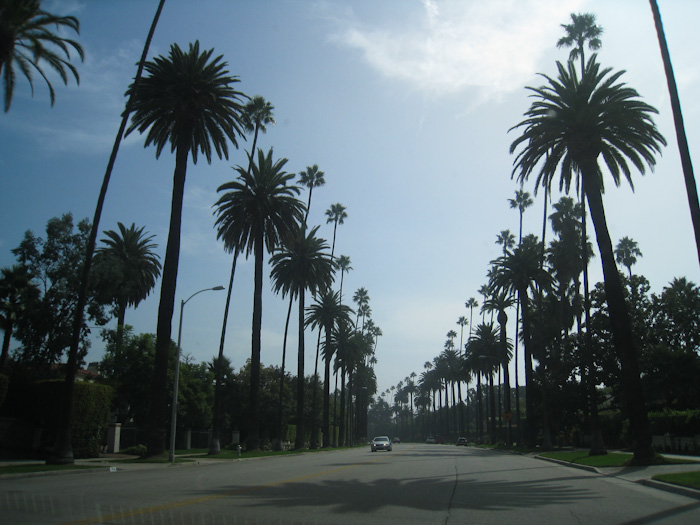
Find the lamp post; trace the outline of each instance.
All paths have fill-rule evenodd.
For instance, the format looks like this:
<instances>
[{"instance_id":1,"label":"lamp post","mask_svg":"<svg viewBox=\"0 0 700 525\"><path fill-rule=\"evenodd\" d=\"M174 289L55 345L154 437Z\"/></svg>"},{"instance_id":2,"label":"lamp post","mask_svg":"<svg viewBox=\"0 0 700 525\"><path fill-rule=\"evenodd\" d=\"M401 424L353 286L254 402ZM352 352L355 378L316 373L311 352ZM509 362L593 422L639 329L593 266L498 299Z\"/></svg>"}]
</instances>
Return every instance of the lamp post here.
<instances>
[{"instance_id":1,"label":"lamp post","mask_svg":"<svg viewBox=\"0 0 700 525\"><path fill-rule=\"evenodd\" d=\"M179 322L177 348L177 353L175 369L171 418L170 447L169 462L175 463L175 457L174 453L175 449L176 425L178 402L179 369L180 367L181 339L183 316L184 308L185 304L197 294L207 291L218 291L226 289L222 286L215 286L217 287L208 288L197 291L185 300L181 301L181 305Z\"/></svg>"}]
</instances>

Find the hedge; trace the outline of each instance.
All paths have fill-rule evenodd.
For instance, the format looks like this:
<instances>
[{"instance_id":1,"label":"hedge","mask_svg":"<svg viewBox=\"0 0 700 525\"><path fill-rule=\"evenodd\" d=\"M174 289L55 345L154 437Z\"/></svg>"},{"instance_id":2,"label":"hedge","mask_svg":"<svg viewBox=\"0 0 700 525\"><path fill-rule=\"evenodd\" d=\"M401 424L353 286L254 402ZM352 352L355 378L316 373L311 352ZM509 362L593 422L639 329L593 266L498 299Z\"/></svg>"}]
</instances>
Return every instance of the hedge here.
<instances>
[{"instance_id":1,"label":"hedge","mask_svg":"<svg viewBox=\"0 0 700 525\"><path fill-rule=\"evenodd\" d=\"M73 399L73 412L71 422L71 441L74 458L98 457L102 439L110 417L110 407L114 389L110 386L84 382L76 382ZM47 430L51 445L53 444L57 431L64 386L64 380L38 381L31 392L32 400L30 404L34 411L34 419Z\"/></svg>"}]
</instances>

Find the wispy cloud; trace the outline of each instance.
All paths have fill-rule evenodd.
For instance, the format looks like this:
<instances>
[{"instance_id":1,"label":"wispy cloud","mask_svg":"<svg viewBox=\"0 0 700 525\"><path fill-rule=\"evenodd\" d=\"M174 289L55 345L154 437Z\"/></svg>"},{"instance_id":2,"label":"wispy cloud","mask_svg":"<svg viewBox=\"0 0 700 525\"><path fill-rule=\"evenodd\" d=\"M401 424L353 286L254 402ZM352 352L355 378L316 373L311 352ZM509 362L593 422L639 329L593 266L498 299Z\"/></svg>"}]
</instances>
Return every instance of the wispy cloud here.
<instances>
[{"instance_id":1,"label":"wispy cloud","mask_svg":"<svg viewBox=\"0 0 700 525\"><path fill-rule=\"evenodd\" d=\"M400 26L396 21L374 21L362 20L353 12L336 13L335 21L337 28L332 37L337 43L362 51L363 57L370 66L387 77L403 81L430 95L450 94L476 87L485 98L496 97L520 88L537 70L538 61L547 50L551 50L561 31L559 24L583 2L576 0L503 0L490 2L454 0L420 0L421 16L405 17L406 23Z\"/></svg>"}]
</instances>

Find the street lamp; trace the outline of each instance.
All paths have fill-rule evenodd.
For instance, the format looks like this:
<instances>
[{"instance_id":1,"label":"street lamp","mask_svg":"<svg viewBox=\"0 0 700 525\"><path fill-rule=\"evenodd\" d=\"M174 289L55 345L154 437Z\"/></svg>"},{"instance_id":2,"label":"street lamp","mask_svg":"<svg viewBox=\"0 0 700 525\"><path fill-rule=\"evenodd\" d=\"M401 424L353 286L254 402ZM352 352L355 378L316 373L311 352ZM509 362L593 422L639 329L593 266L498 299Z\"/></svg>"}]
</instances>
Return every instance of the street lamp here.
<instances>
[{"instance_id":1,"label":"street lamp","mask_svg":"<svg viewBox=\"0 0 700 525\"><path fill-rule=\"evenodd\" d=\"M174 453L175 449L176 425L178 398L179 372L181 348L181 338L183 317L184 305L197 294L207 291L218 291L226 289L222 286L215 286L217 287L208 288L197 291L185 300L181 301L181 305L179 322L177 348L177 354L175 370L171 415L170 451L169 458L170 463L175 463L175 457Z\"/></svg>"}]
</instances>

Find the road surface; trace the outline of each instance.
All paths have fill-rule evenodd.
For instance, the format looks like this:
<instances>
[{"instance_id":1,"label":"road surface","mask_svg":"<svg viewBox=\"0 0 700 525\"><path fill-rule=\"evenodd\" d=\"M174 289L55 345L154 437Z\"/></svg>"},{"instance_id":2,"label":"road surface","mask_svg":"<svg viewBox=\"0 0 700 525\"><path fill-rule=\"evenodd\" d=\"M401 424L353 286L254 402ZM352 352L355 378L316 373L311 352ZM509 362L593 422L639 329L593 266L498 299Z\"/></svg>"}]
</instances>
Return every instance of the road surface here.
<instances>
[{"instance_id":1,"label":"road surface","mask_svg":"<svg viewBox=\"0 0 700 525\"><path fill-rule=\"evenodd\" d=\"M700 500L669 493L625 480L508 453L465 447L406 443L394 446L393 451L371 453L368 448L235 461L216 461L195 466L167 465L156 466L140 465L117 470L38 477L0 478L0 524L189 524L193 525L382 524L516 524L681 524L700 523Z\"/></svg>"}]
</instances>

